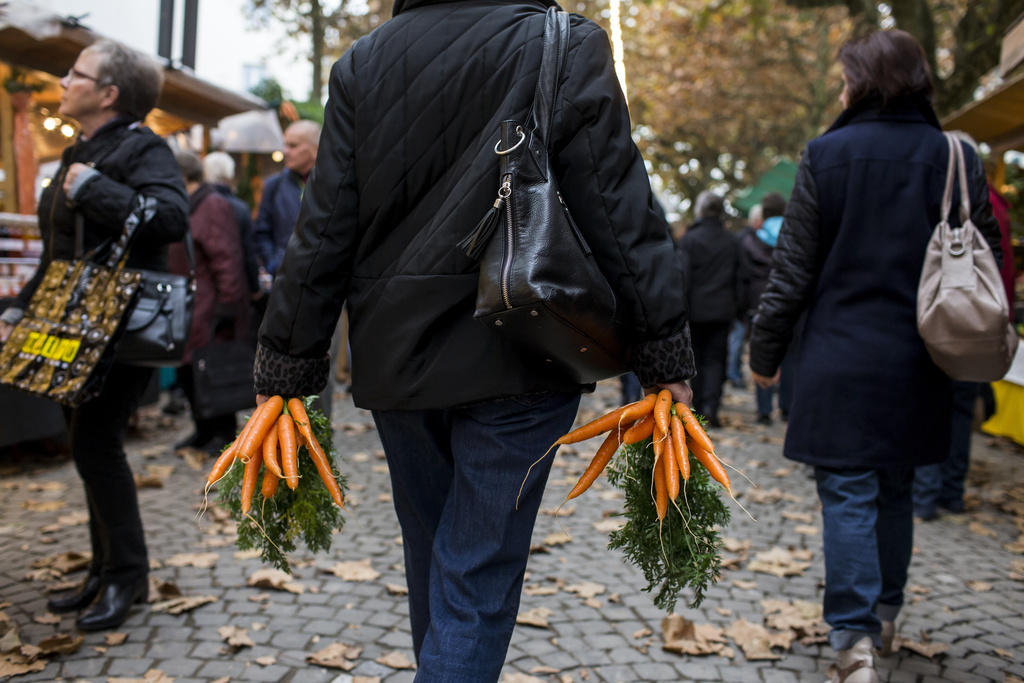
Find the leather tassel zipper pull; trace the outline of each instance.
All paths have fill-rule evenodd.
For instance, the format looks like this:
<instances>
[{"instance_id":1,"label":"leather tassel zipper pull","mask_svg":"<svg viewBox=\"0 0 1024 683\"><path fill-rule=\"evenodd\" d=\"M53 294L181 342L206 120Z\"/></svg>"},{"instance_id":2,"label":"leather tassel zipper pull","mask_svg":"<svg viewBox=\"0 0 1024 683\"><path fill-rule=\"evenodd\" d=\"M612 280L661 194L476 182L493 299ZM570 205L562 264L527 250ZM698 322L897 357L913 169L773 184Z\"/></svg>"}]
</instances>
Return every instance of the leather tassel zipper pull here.
<instances>
[{"instance_id":1,"label":"leather tassel zipper pull","mask_svg":"<svg viewBox=\"0 0 1024 683\"><path fill-rule=\"evenodd\" d=\"M475 261L480 259L496 228L501 220L503 208L511 190L511 176L506 176L493 205L478 223L457 245L469 258Z\"/></svg>"}]
</instances>

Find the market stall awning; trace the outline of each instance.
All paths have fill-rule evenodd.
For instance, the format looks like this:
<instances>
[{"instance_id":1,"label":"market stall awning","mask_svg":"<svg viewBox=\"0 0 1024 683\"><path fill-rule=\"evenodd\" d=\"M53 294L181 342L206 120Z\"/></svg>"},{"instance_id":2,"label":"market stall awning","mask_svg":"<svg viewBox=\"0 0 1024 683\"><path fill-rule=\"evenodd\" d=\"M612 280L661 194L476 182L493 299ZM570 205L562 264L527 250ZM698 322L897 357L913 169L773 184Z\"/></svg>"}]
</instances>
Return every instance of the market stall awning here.
<instances>
[{"instance_id":1,"label":"market stall awning","mask_svg":"<svg viewBox=\"0 0 1024 683\"><path fill-rule=\"evenodd\" d=\"M740 191L735 199L731 200L731 204L740 211L747 213L752 207L761 202L762 198L767 194L774 192L780 193L787 201L793 187L798 167L796 163L785 159L780 161L774 166L759 177L754 185L744 190Z\"/></svg>"},{"instance_id":2,"label":"market stall awning","mask_svg":"<svg viewBox=\"0 0 1024 683\"><path fill-rule=\"evenodd\" d=\"M1009 149L1024 149L1024 71L1011 78L998 88L981 99L971 103L945 118L941 123L946 130L961 130L971 135L976 141L986 143L995 150L1002 151Z\"/></svg>"},{"instance_id":3,"label":"market stall awning","mask_svg":"<svg viewBox=\"0 0 1024 683\"><path fill-rule=\"evenodd\" d=\"M70 20L34 6L18 2L2 2L0 6L0 59L10 64L46 72L59 77L67 72L82 49L103 37ZM165 82L157 106L169 114L197 123L211 126L224 117L247 111L265 109L267 103L255 96L233 92L198 78L184 71L167 67L165 71Z\"/></svg>"}]
</instances>

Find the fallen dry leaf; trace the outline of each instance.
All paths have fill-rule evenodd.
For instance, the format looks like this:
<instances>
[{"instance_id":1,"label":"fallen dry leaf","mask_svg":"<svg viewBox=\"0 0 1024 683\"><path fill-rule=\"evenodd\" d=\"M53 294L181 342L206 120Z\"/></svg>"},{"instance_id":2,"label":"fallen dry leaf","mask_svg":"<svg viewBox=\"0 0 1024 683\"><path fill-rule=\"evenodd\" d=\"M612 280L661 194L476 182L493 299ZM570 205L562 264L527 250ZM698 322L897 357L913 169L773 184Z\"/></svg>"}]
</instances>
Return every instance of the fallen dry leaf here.
<instances>
[{"instance_id":1,"label":"fallen dry leaf","mask_svg":"<svg viewBox=\"0 0 1024 683\"><path fill-rule=\"evenodd\" d=\"M921 642L913 641L897 636L894 640L894 651L902 648L916 653L929 659L932 659L949 651L950 645L946 643L925 641Z\"/></svg>"},{"instance_id":2,"label":"fallen dry leaf","mask_svg":"<svg viewBox=\"0 0 1024 683\"><path fill-rule=\"evenodd\" d=\"M47 665L46 661L38 660L32 660L16 653L12 653L0 656L0 679L17 676L29 673L39 672L45 669Z\"/></svg>"},{"instance_id":3,"label":"fallen dry leaf","mask_svg":"<svg viewBox=\"0 0 1024 683\"><path fill-rule=\"evenodd\" d=\"M806 535L816 535L820 533L819 529L812 525L798 525L794 527L794 531L799 534Z\"/></svg>"},{"instance_id":4,"label":"fallen dry leaf","mask_svg":"<svg viewBox=\"0 0 1024 683\"><path fill-rule=\"evenodd\" d=\"M576 510L575 506L570 508L556 507L557 508L544 509L540 511L541 514L549 516L562 517L570 516L574 514Z\"/></svg>"},{"instance_id":5,"label":"fallen dry leaf","mask_svg":"<svg viewBox=\"0 0 1024 683\"><path fill-rule=\"evenodd\" d=\"M793 636L791 632L770 632L762 626L743 619L732 623L725 632L743 651L747 660L770 660L781 659L781 655L773 652L772 648L778 647L785 651L789 649Z\"/></svg>"},{"instance_id":6,"label":"fallen dry leaf","mask_svg":"<svg viewBox=\"0 0 1024 683\"><path fill-rule=\"evenodd\" d=\"M993 590L993 584L979 580L967 581L965 585L973 592L987 592Z\"/></svg>"},{"instance_id":7,"label":"fallen dry leaf","mask_svg":"<svg viewBox=\"0 0 1024 683\"><path fill-rule=\"evenodd\" d=\"M606 586L602 584L591 582L584 582L577 584L573 584L565 587L565 592L573 593L580 597L585 599L592 598L606 592Z\"/></svg>"},{"instance_id":8,"label":"fallen dry leaf","mask_svg":"<svg viewBox=\"0 0 1024 683\"><path fill-rule=\"evenodd\" d=\"M625 520L619 517L609 517L596 522L591 525L598 531L604 533L608 533L619 530L625 526L626 522Z\"/></svg>"},{"instance_id":9,"label":"fallen dry leaf","mask_svg":"<svg viewBox=\"0 0 1024 683\"><path fill-rule=\"evenodd\" d=\"M112 633L108 633L104 635L104 641L107 646L115 646L123 644L128 639L128 634L123 632L116 632Z\"/></svg>"},{"instance_id":10,"label":"fallen dry leaf","mask_svg":"<svg viewBox=\"0 0 1024 683\"><path fill-rule=\"evenodd\" d=\"M406 585L392 584L390 583L385 586L387 591L390 595L401 596L408 594L408 589Z\"/></svg>"},{"instance_id":11,"label":"fallen dry leaf","mask_svg":"<svg viewBox=\"0 0 1024 683\"><path fill-rule=\"evenodd\" d=\"M204 569L213 567L219 559L219 554L212 552L206 553L180 553L172 556L164 561L167 566L176 567L183 567L190 566Z\"/></svg>"},{"instance_id":12,"label":"fallen dry leaf","mask_svg":"<svg viewBox=\"0 0 1024 683\"><path fill-rule=\"evenodd\" d=\"M571 542L572 538L570 534L564 531L558 531L547 535L543 540L543 544L547 546L556 546L566 544Z\"/></svg>"},{"instance_id":13,"label":"fallen dry leaf","mask_svg":"<svg viewBox=\"0 0 1024 683\"><path fill-rule=\"evenodd\" d=\"M721 628L708 624L696 624L676 614L671 614L662 619L663 649L670 652L697 656L715 654L732 659L735 655L734 651L726 645L727 641Z\"/></svg>"},{"instance_id":14,"label":"fallen dry leaf","mask_svg":"<svg viewBox=\"0 0 1024 683\"><path fill-rule=\"evenodd\" d=\"M152 604L151 608L151 612L165 612L172 615L180 614L197 608L203 605L218 601L217 596L207 595L200 596L183 596L160 601Z\"/></svg>"},{"instance_id":15,"label":"fallen dry leaf","mask_svg":"<svg viewBox=\"0 0 1024 683\"><path fill-rule=\"evenodd\" d=\"M913 584L908 587L907 590L912 593L920 595L926 595L932 592L931 588Z\"/></svg>"},{"instance_id":16,"label":"fallen dry leaf","mask_svg":"<svg viewBox=\"0 0 1024 683\"><path fill-rule=\"evenodd\" d=\"M383 654L374 660L377 663L395 669L403 670L406 669L416 669L415 664L403 653L399 651L391 651Z\"/></svg>"},{"instance_id":17,"label":"fallen dry leaf","mask_svg":"<svg viewBox=\"0 0 1024 683\"><path fill-rule=\"evenodd\" d=\"M633 633L632 636L635 639L640 639L645 638L653 634L653 631L649 628L645 627Z\"/></svg>"},{"instance_id":18,"label":"fallen dry leaf","mask_svg":"<svg viewBox=\"0 0 1024 683\"><path fill-rule=\"evenodd\" d=\"M795 637L804 645L827 642L827 638L830 628L823 620L821 603L798 600L790 602L780 600L769 599L760 601L765 614L765 623L768 627L783 631L791 631Z\"/></svg>"},{"instance_id":19,"label":"fallen dry leaf","mask_svg":"<svg viewBox=\"0 0 1024 683\"><path fill-rule=\"evenodd\" d=\"M549 585L533 584L525 587L523 591L525 595L534 596L545 596L557 594L560 590L559 585Z\"/></svg>"},{"instance_id":20,"label":"fallen dry leaf","mask_svg":"<svg viewBox=\"0 0 1024 683\"><path fill-rule=\"evenodd\" d=\"M750 580L735 579L732 581L732 585L742 590L753 590L757 588L757 584L756 581Z\"/></svg>"},{"instance_id":21,"label":"fallen dry leaf","mask_svg":"<svg viewBox=\"0 0 1024 683\"><path fill-rule=\"evenodd\" d=\"M799 522L803 524L811 524L815 521L815 517L812 513L787 510L781 511L781 517L788 520Z\"/></svg>"},{"instance_id":22,"label":"fallen dry leaf","mask_svg":"<svg viewBox=\"0 0 1024 683\"><path fill-rule=\"evenodd\" d=\"M371 568L371 559L367 558L362 560L341 562L337 563L325 572L330 573L344 580L355 582L373 581L380 577L381 573Z\"/></svg>"},{"instance_id":23,"label":"fallen dry leaf","mask_svg":"<svg viewBox=\"0 0 1024 683\"><path fill-rule=\"evenodd\" d=\"M541 628L549 628L549 623L547 618L554 613L551 609L544 607L537 607L524 612L520 612L516 619L516 623L519 624Z\"/></svg>"},{"instance_id":24,"label":"fallen dry leaf","mask_svg":"<svg viewBox=\"0 0 1024 683\"><path fill-rule=\"evenodd\" d=\"M781 577L801 575L810 566L810 562L800 561L796 552L776 547L768 551L757 553L754 559L749 562L746 568L751 571L766 573Z\"/></svg>"},{"instance_id":25,"label":"fallen dry leaf","mask_svg":"<svg viewBox=\"0 0 1024 683\"><path fill-rule=\"evenodd\" d=\"M352 679L352 683L381 683L381 678L376 676L354 676Z\"/></svg>"},{"instance_id":26,"label":"fallen dry leaf","mask_svg":"<svg viewBox=\"0 0 1024 683\"><path fill-rule=\"evenodd\" d=\"M57 524L63 526L72 526L81 525L87 523L89 518L89 515L87 511L76 511L58 517Z\"/></svg>"},{"instance_id":27,"label":"fallen dry leaf","mask_svg":"<svg viewBox=\"0 0 1024 683\"><path fill-rule=\"evenodd\" d=\"M21 503L22 508L32 512L50 512L58 510L65 506L65 502L61 500L45 501L31 500L26 500Z\"/></svg>"},{"instance_id":28,"label":"fallen dry leaf","mask_svg":"<svg viewBox=\"0 0 1024 683\"><path fill-rule=\"evenodd\" d=\"M320 650L306 657L307 662L327 668L332 668L349 671L356 666L355 660L361 655L363 648L339 642L333 642Z\"/></svg>"},{"instance_id":29,"label":"fallen dry leaf","mask_svg":"<svg viewBox=\"0 0 1024 683\"><path fill-rule=\"evenodd\" d=\"M303 594L306 586L293 580L289 574L281 570L270 568L262 568L255 571L247 580L247 585L259 588L281 590L297 594Z\"/></svg>"},{"instance_id":30,"label":"fallen dry leaf","mask_svg":"<svg viewBox=\"0 0 1024 683\"><path fill-rule=\"evenodd\" d=\"M996 537L996 532L990 528L978 522L969 522L968 527L969 531L976 535L992 537Z\"/></svg>"},{"instance_id":31,"label":"fallen dry leaf","mask_svg":"<svg viewBox=\"0 0 1024 683\"><path fill-rule=\"evenodd\" d=\"M256 658L254 661L261 666L264 667L270 666L276 663L276 658L270 655L267 655Z\"/></svg>"},{"instance_id":32,"label":"fallen dry leaf","mask_svg":"<svg viewBox=\"0 0 1024 683\"><path fill-rule=\"evenodd\" d=\"M251 549L237 551L233 553L233 558L240 560L257 559L261 557L261 550L255 548Z\"/></svg>"},{"instance_id":33,"label":"fallen dry leaf","mask_svg":"<svg viewBox=\"0 0 1024 683\"><path fill-rule=\"evenodd\" d=\"M218 632L222 639L231 647L238 649L245 647L253 647L255 644L248 635L247 629L241 628L231 625L226 625L218 628Z\"/></svg>"},{"instance_id":34,"label":"fallen dry leaf","mask_svg":"<svg viewBox=\"0 0 1024 683\"><path fill-rule=\"evenodd\" d=\"M60 574L67 574L82 570L87 568L91 561L91 553L73 551L70 551L38 559L32 563L32 568L43 569L41 568L51 569Z\"/></svg>"},{"instance_id":35,"label":"fallen dry leaf","mask_svg":"<svg viewBox=\"0 0 1024 683\"><path fill-rule=\"evenodd\" d=\"M501 679L501 683L546 683L545 680L528 674L515 672L507 674Z\"/></svg>"},{"instance_id":36,"label":"fallen dry leaf","mask_svg":"<svg viewBox=\"0 0 1024 683\"><path fill-rule=\"evenodd\" d=\"M106 683L173 683L174 678L167 676L162 670L150 669L140 678L110 677L106 679Z\"/></svg>"},{"instance_id":37,"label":"fallen dry leaf","mask_svg":"<svg viewBox=\"0 0 1024 683\"><path fill-rule=\"evenodd\" d=\"M1010 661L1016 661L1016 657L1013 653L1001 648L995 647L997 648L993 648L993 653Z\"/></svg>"},{"instance_id":38,"label":"fallen dry leaf","mask_svg":"<svg viewBox=\"0 0 1024 683\"><path fill-rule=\"evenodd\" d=\"M80 634L71 635L67 634L57 634L41 641L38 646L44 655L59 654L71 654L79 650L84 641L84 637Z\"/></svg>"},{"instance_id":39,"label":"fallen dry leaf","mask_svg":"<svg viewBox=\"0 0 1024 683\"><path fill-rule=\"evenodd\" d=\"M34 622L45 625L49 625L60 624L61 618L57 615L47 612L47 613L33 617Z\"/></svg>"}]
</instances>

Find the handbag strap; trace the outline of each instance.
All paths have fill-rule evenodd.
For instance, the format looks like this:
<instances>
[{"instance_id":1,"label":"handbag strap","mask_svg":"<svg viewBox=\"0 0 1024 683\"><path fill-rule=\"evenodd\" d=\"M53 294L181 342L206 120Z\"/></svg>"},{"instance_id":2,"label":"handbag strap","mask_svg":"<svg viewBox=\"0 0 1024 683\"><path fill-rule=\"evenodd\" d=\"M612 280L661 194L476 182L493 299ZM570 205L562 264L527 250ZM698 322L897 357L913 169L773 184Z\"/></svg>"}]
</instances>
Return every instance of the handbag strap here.
<instances>
[{"instance_id":1,"label":"handbag strap","mask_svg":"<svg viewBox=\"0 0 1024 683\"><path fill-rule=\"evenodd\" d=\"M144 199L137 208L129 216L125 223L125 227L121 234L112 244L111 251L108 255L107 264L112 267L123 258L126 259L128 248L140 223L139 214L145 214ZM93 260L97 254L105 245L100 246L83 255L84 243L84 216L79 212L75 212L75 259ZM190 229L187 225L184 238L189 280L195 281L195 266L194 245Z\"/></svg>"},{"instance_id":2,"label":"handbag strap","mask_svg":"<svg viewBox=\"0 0 1024 683\"><path fill-rule=\"evenodd\" d=\"M961 143L954 135L948 132L944 132L948 147L949 153L945 186L941 206L941 220L948 225L952 206L954 181L959 180L960 200L960 226L966 224L970 217L970 201L966 173L966 166Z\"/></svg>"},{"instance_id":3,"label":"handbag strap","mask_svg":"<svg viewBox=\"0 0 1024 683\"><path fill-rule=\"evenodd\" d=\"M543 38L543 51L533 103L530 114L530 126L542 149L546 151L549 132L557 99L560 78L567 58L569 39L569 15L555 7L549 7L546 13Z\"/></svg>"}]
</instances>

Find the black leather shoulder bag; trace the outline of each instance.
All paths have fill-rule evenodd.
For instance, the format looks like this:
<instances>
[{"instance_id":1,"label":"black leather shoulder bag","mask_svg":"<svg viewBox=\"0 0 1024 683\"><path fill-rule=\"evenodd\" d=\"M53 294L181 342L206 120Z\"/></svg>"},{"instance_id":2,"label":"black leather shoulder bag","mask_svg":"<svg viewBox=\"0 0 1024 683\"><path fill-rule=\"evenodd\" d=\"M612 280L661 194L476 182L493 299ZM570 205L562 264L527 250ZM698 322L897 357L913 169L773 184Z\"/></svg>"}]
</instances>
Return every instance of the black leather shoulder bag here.
<instances>
[{"instance_id":1,"label":"black leather shoulder bag","mask_svg":"<svg viewBox=\"0 0 1024 683\"><path fill-rule=\"evenodd\" d=\"M470 258L481 261L475 318L517 341L526 352L536 354L539 361L583 384L619 375L626 371L625 352L615 321L617 300L607 278L602 274L583 235L570 214L554 177L549 156L549 138L558 89L569 46L569 15L552 7L547 10L544 28L542 61L533 104L525 123L507 119L500 124L500 138L494 149L500 168L498 196L489 212L458 245Z\"/></svg>"}]
</instances>

